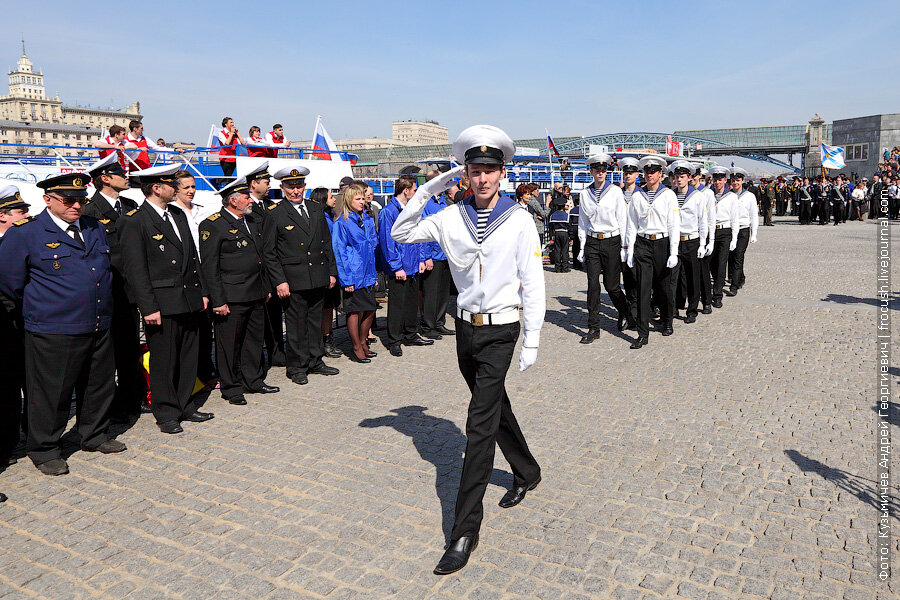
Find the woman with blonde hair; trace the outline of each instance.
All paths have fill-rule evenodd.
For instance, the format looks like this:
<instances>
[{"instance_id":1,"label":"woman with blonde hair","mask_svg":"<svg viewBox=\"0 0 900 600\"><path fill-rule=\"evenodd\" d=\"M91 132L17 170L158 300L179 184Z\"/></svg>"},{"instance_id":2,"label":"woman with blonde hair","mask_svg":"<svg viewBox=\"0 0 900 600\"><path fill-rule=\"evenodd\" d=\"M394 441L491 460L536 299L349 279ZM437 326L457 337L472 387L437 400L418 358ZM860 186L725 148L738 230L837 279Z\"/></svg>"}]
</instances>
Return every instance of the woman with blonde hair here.
<instances>
[{"instance_id":1,"label":"woman with blonde hair","mask_svg":"<svg viewBox=\"0 0 900 600\"><path fill-rule=\"evenodd\" d=\"M375 260L375 251L377 240L374 221L365 208L366 186L355 183L349 185L341 192L333 226L332 241L340 281L344 291L343 307L347 320L347 328L353 347L350 359L356 362L369 363L376 354L369 349L367 339L376 312L375 287L377 279Z\"/></svg>"}]
</instances>

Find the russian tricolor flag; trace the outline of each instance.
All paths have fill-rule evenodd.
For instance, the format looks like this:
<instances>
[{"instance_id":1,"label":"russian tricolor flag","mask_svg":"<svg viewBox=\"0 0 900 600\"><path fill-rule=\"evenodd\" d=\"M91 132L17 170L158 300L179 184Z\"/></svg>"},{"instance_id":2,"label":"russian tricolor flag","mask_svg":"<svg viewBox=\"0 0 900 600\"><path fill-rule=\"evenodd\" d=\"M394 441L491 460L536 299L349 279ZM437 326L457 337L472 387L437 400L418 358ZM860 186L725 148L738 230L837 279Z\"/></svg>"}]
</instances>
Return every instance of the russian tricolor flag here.
<instances>
[{"instance_id":1,"label":"russian tricolor flag","mask_svg":"<svg viewBox=\"0 0 900 600\"><path fill-rule=\"evenodd\" d=\"M343 161L345 160L339 152L334 142L325 129L320 118L317 121L313 144L313 156L323 160L330 160Z\"/></svg>"},{"instance_id":2,"label":"russian tricolor flag","mask_svg":"<svg viewBox=\"0 0 900 600\"><path fill-rule=\"evenodd\" d=\"M545 128L545 132L547 133L548 150L553 152L555 156L559 157L560 154L553 141L548 131Z\"/></svg>"}]
</instances>

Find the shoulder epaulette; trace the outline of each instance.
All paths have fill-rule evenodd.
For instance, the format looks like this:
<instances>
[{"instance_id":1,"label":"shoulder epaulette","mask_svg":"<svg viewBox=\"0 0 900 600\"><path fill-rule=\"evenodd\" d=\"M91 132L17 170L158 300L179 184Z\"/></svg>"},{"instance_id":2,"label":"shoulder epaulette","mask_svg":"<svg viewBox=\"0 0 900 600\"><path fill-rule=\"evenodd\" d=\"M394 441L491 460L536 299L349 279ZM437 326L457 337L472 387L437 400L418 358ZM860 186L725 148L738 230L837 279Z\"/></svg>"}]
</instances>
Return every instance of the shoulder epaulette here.
<instances>
[{"instance_id":1,"label":"shoulder epaulette","mask_svg":"<svg viewBox=\"0 0 900 600\"><path fill-rule=\"evenodd\" d=\"M132 216L139 211L137 210L139 209L134 209L125 214L128 216Z\"/></svg>"},{"instance_id":2,"label":"shoulder epaulette","mask_svg":"<svg viewBox=\"0 0 900 600\"><path fill-rule=\"evenodd\" d=\"M34 216L31 216L24 218L17 221L12 224L15 226L20 226L25 224L34 220L35 218Z\"/></svg>"},{"instance_id":3,"label":"shoulder epaulette","mask_svg":"<svg viewBox=\"0 0 900 600\"><path fill-rule=\"evenodd\" d=\"M207 217L208 220L213 221L217 220L222 215L218 212L216 212Z\"/></svg>"},{"instance_id":4,"label":"shoulder epaulette","mask_svg":"<svg viewBox=\"0 0 900 600\"><path fill-rule=\"evenodd\" d=\"M276 203L272 203L266 208L269 210L273 210L279 205Z\"/></svg>"}]
</instances>

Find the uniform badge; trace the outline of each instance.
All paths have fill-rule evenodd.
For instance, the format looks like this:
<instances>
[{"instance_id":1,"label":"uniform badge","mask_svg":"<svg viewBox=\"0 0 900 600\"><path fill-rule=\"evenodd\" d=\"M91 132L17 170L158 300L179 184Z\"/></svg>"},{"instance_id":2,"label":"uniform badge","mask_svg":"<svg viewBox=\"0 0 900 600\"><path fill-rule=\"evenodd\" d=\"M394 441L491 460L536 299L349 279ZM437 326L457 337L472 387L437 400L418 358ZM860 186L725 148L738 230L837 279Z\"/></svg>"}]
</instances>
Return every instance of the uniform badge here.
<instances>
[{"instance_id":1,"label":"uniform badge","mask_svg":"<svg viewBox=\"0 0 900 600\"><path fill-rule=\"evenodd\" d=\"M83 180L80 178L75 178L73 181L73 185L76 187L82 187L83 185Z\"/></svg>"},{"instance_id":2,"label":"uniform badge","mask_svg":"<svg viewBox=\"0 0 900 600\"><path fill-rule=\"evenodd\" d=\"M138 209L133 209L127 213L126 212L127 216L132 216L138 212Z\"/></svg>"},{"instance_id":3,"label":"uniform badge","mask_svg":"<svg viewBox=\"0 0 900 600\"><path fill-rule=\"evenodd\" d=\"M233 229L229 230L229 233L233 234L237 234L238 232L238 230L236 229Z\"/></svg>"},{"instance_id":4,"label":"uniform badge","mask_svg":"<svg viewBox=\"0 0 900 600\"><path fill-rule=\"evenodd\" d=\"M248 244L249 243L245 240L242 240L242 246L246 247Z\"/></svg>"},{"instance_id":5,"label":"uniform badge","mask_svg":"<svg viewBox=\"0 0 900 600\"><path fill-rule=\"evenodd\" d=\"M210 236L210 232L208 231L200 231L201 241L206 241Z\"/></svg>"},{"instance_id":6,"label":"uniform badge","mask_svg":"<svg viewBox=\"0 0 900 600\"><path fill-rule=\"evenodd\" d=\"M213 221L214 221L219 218L221 216L219 212L213 214L208 217L208 220Z\"/></svg>"},{"instance_id":7,"label":"uniform badge","mask_svg":"<svg viewBox=\"0 0 900 600\"><path fill-rule=\"evenodd\" d=\"M294 227L294 225L288 225L284 227L286 228L285 229L289 231L293 229Z\"/></svg>"},{"instance_id":8,"label":"uniform badge","mask_svg":"<svg viewBox=\"0 0 900 600\"><path fill-rule=\"evenodd\" d=\"M267 207L268 210L273 210L278 206L276 205L278 204L274 203Z\"/></svg>"},{"instance_id":9,"label":"uniform badge","mask_svg":"<svg viewBox=\"0 0 900 600\"><path fill-rule=\"evenodd\" d=\"M237 241L236 243L236 247L239 248L243 247L242 246L241 241Z\"/></svg>"},{"instance_id":10,"label":"uniform badge","mask_svg":"<svg viewBox=\"0 0 900 600\"><path fill-rule=\"evenodd\" d=\"M61 268L59 261L54 261L52 264L53 269L58 270Z\"/></svg>"},{"instance_id":11,"label":"uniform badge","mask_svg":"<svg viewBox=\"0 0 900 600\"><path fill-rule=\"evenodd\" d=\"M58 248L61 244L58 242L52 242L50 243L46 243L45 245L50 248L53 249L54 249Z\"/></svg>"},{"instance_id":12,"label":"uniform badge","mask_svg":"<svg viewBox=\"0 0 900 600\"><path fill-rule=\"evenodd\" d=\"M295 177L299 176L299 172L297 169L293 169L290 173L290 176Z\"/></svg>"},{"instance_id":13,"label":"uniform badge","mask_svg":"<svg viewBox=\"0 0 900 600\"><path fill-rule=\"evenodd\" d=\"M159 241L157 240L161 240L163 238L163 234L156 234L152 236L153 239Z\"/></svg>"},{"instance_id":14,"label":"uniform badge","mask_svg":"<svg viewBox=\"0 0 900 600\"><path fill-rule=\"evenodd\" d=\"M110 219L100 219L100 223L105 225L110 223Z\"/></svg>"},{"instance_id":15,"label":"uniform badge","mask_svg":"<svg viewBox=\"0 0 900 600\"><path fill-rule=\"evenodd\" d=\"M160 251L164 252L165 250L165 246L162 244L161 243L158 247Z\"/></svg>"},{"instance_id":16,"label":"uniform badge","mask_svg":"<svg viewBox=\"0 0 900 600\"><path fill-rule=\"evenodd\" d=\"M536 246L535 255L537 257L542 257L542 252L541 247L539 242Z\"/></svg>"}]
</instances>

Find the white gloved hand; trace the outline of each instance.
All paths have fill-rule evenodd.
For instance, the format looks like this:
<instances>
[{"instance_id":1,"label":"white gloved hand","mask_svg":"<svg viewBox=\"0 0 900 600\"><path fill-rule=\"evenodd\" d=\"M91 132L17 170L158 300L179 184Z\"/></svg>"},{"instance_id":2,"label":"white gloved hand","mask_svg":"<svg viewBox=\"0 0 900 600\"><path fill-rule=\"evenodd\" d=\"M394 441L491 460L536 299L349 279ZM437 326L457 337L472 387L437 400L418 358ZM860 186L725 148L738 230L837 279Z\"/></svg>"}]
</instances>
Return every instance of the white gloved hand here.
<instances>
[{"instance_id":1,"label":"white gloved hand","mask_svg":"<svg viewBox=\"0 0 900 600\"><path fill-rule=\"evenodd\" d=\"M576 259L579 263L583 263L584 261L584 251L582 250L577 257L577 259Z\"/></svg>"},{"instance_id":2,"label":"white gloved hand","mask_svg":"<svg viewBox=\"0 0 900 600\"><path fill-rule=\"evenodd\" d=\"M464 171L465 167L461 165L450 170L421 185L417 190L416 195L422 195L426 198L438 195L451 187L453 178L459 175Z\"/></svg>"},{"instance_id":3,"label":"white gloved hand","mask_svg":"<svg viewBox=\"0 0 900 600\"><path fill-rule=\"evenodd\" d=\"M698 258L701 258L705 257L706 253L706 248L705 246L701 244L698 248L698 250L697 254Z\"/></svg>"},{"instance_id":4,"label":"white gloved hand","mask_svg":"<svg viewBox=\"0 0 900 600\"><path fill-rule=\"evenodd\" d=\"M732 241L729 246L729 250L731 251L735 250L737 243L736 241Z\"/></svg>"},{"instance_id":5,"label":"white gloved hand","mask_svg":"<svg viewBox=\"0 0 900 600\"><path fill-rule=\"evenodd\" d=\"M622 248L620 254L620 259L622 263L627 262L627 258L628 254L627 249Z\"/></svg>"},{"instance_id":6,"label":"white gloved hand","mask_svg":"<svg viewBox=\"0 0 900 600\"><path fill-rule=\"evenodd\" d=\"M756 236L752 236L749 241L751 243L756 243L757 241L757 240Z\"/></svg>"},{"instance_id":7,"label":"white gloved hand","mask_svg":"<svg viewBox=\"0 0 900 600\"><path fill-rule=\"evenodd\" d=\"M714 242L712 242L706 246L706 256L711 256L713 252L714 248Z\"/></svg>"},{"instance_id":8,"label":"white gloved hand","mask_svg":"<svg viewBox=\"0 0 900 600\"><path fill-rule=\"evenodd\" d=\"M536 347L531 348L523 346L521 349L519 364L519 368L520 372L524 371L534 364L536 360L538 348Z\"/></svg>"},{"instance_id":9,"label":"white gloved hand","mask_svg":"<svg viewBox=\"0 0 900 600\"><path fill-rule=\"evenodd\" d=\"M670 255L667 260L666 267L671 269L672 268L676 267L678 263L678 259L677 255Z\"/></svg>"},{"instance_id":10,"label":"white gloved hand","mask_svg":"<svg viewBox=\"0 0 900 600\"><path fill-rule=\"evenodd\" d=\"M629 249L627 252L626 260L626 264L629 268L633 268L634 266L634 261L633 252Z\"/></svg>"}]
</instances>

